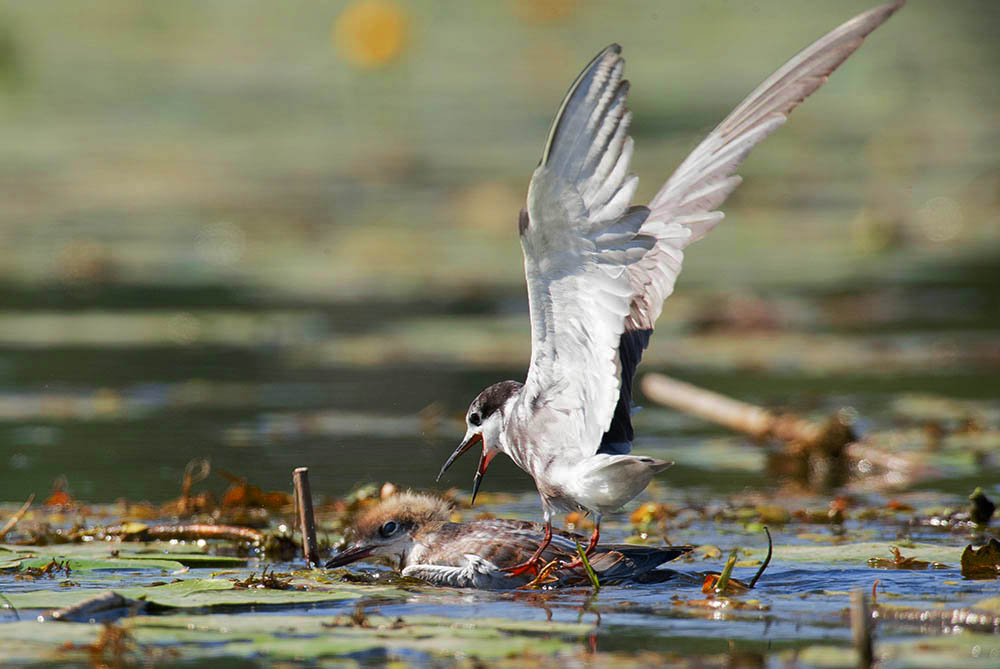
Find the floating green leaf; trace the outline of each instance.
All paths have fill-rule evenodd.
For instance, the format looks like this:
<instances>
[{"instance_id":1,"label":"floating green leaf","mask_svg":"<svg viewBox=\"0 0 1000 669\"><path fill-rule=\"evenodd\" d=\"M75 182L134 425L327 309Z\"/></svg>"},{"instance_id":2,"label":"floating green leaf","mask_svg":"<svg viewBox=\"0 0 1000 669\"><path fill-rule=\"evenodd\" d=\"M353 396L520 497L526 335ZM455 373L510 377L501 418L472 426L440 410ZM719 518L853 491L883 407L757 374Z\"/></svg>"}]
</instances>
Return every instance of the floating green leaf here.
<instances>
[{"instance_id":1,"label":"floating green leaf","mask_svg":"<svg viewBox=\"0 0 1000 669\"><path fill-rule=\"evenodd\" d=\"M365 597L386 597L403 596L403 591L391 587L338 584L318 586L308 590L237 589L233 581L227 578L215 579L192 578L158 586L117 588L113 590L126 598L141 600L161 606L175 608L209 608L218 606L305 605L318 602L357 599ZM92 589L75 589L71 590L40 590L29 592L17 592L6 595L11 603L18 608L47 609L74 605L99 593Z\"/></svg>"},{"instance_id":2,"label":"floating green leaf","mask_svg":"<svg viewBox=\"0 0 1000 669\"><path fill-rule=\"evenodd\" d=\"M775 546L773 551L775 559L788 561L845 563L866 564L871 557L876 555L889 554L890 542L863 542L828 545L797 545ZM923 543L917 543L906 547L907 556L925 561L957 564L962 552L962 548Z\"/></svg>"},{"instance_id":3,"label":"floating green leaf","mask_svg":"<svg viewBox=\"0 0 1000 669\"><path fill-rule=\"evenodd\" d=\"M238 567L246 565L250 561L246 558L213 555L209 553L193 552L190 546L179 546L165 542L127 544L103 542L91 542L76 544L64 544L52 546L24 546L0 545L0 562L32 556L48 561L52 559L121 560L130 560L171 561L181 566L198 567Z\"/></svg>"},{"instance_id":4,"label":"floating green leaf","mask_svg":"<svg viewBox=\"0 0 1000 669\"><path fill-rule=\"evenodd\" d=\"M431 657L475 657L483 659L500 659L526 653L545 655L582 648L581 640L593 627L585 624L550 622L523 622L489 618L472 620L422 616L407 616L402 619L374 616L366 617L363 625L356 624L346 617L293 616L268 617L216 614L199 616L139 617L128 619L121 624L139 646L154 648L168 645L184 660L223 655L233 657L260 657L304 660L340 656L374 650L418 652ZM20 622L0 625L0 646L4 646L5 660L15 662L48 660L77 661L86 658L86 646L95 641L101 630L99 626L75 623Z\"/></svg>"}]
</instances>

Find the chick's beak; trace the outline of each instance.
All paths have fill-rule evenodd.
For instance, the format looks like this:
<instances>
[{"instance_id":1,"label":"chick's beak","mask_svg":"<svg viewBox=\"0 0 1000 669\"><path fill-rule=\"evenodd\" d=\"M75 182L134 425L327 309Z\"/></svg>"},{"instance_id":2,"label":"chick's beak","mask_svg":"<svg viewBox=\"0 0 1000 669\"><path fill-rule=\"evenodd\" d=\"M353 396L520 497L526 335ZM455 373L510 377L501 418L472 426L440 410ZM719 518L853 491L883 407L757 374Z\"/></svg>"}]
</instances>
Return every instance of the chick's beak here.
<instances>
[{"instance_id":1,"label":"chick's beak","mask_svg":"<svg viewBox=\"0 0 1000 669\"><path fill-rule=\"evenodd\" d=\"M325 568L332 568L341 567L367 557L373 553L375 546L368 546L354 545L340 552L327 562Z\"/></svg>"},{"instance_id":2,"label":"chick's beak","mask_svg":"<svg viewBox=\"0 0 1000 669\"><path fill-rule=\"evenodd\" d=\"M483 439L481 432L476 432L466 438L456 449L447 460L440 471L436 480L440 480L441 477L454 461L477 443L482 443ZM485 469L481 463L481 469Z\"/></svg>"}]
</instances>

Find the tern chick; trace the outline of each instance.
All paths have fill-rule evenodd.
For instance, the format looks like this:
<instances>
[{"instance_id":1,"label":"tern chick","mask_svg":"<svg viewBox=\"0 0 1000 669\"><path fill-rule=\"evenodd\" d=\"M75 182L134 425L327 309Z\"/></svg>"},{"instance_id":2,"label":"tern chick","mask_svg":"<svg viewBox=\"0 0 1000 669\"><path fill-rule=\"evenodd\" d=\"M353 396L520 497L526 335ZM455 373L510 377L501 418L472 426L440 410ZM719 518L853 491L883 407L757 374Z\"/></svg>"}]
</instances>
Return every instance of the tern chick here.
<instances>
[{"instance_id":1,"label":"tern chick","mask_svg":"<svg viewBox=\"0 0 1000 669\"><path fill-rule=\"evenodd\" d=\"M504 519L479 520L466 523L450 522L451 506L441 499L425 494L401 493L391 497L363 513L355 523L353 544L329 560L327 568L340 567L365 558L382 558L400 570L403 576L419 578L436 585L485 589L507 589L527 584L532 579L525 573L512 578L503 569L522 563L539 549L541 525L525 521ZM655 568L689 551L691 547L650 547L631 545L600 545L595 548L589 561L602 585L630 582L658 582L670 579L676 573ZM577 555L577 544L586 541L583 536L556 530L547 546L541 548L541 558L547 562L558 560L569 564ZM571 585L588 584L589 578L582 566L558 570L553 585Z\"/></svg>"}]
</instances>

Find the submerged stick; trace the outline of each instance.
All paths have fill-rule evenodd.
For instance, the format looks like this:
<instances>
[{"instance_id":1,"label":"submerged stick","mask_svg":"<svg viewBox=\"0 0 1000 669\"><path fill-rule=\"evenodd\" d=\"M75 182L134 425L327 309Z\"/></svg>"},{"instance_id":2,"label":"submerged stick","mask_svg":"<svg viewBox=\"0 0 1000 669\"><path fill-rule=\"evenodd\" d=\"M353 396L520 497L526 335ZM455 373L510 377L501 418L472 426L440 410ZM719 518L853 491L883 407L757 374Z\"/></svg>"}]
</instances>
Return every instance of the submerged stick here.
<instances>
[{"instance_id":1,"label":"submerged stick","mask_svg":"<svg viewBox=\"0 0 1000 669\"><path fill-rule=\"evenodd\" d=\"M35 497L33 492L22 506L8 521L0 530L0 539L3 539L7 533L11 531L25 514L30 507Z\"/></svg>"},{"instance_id":2,"label":"submerged stick","mask_svg":"<svg viewBox=\"0 0 1000 669\"><path fill-rule=\"evenodd\" d=\"M260 544L265 538L264 534L255 529L245 527L195 523L175 525L162 525L146 527L136 532L108 531L109 535L119 534L123 541L175 540L222 539L244 541L255 544Z\"/></svg>"},{"instance_id":3,"label":"submerged stick","mask_svg":"<svg viewBox=\"0 0 1000 669\"><path fill-rule=\"evenodd\" d=\"M654 401L676 409L748 434L758 440L773 438L785 441L816 443L823 437L824 427L792 415L778 415L766 409L707 390L660 374L650 373L642 378L642 391Z\"/></svg>"},{"instance_id":4,"label":"submerged stick","mask_svg":"<svg viewBox=\"0 0 1000 669\"><path fill-rule=\"evenodd\" d=\"M872 628L872 618L870 606L865 592L861 589L855 589L850 596L850 622L854 644L858 654L858 669L867 669L873 666L874 660Z\"/></svg>"},{"instance_id":5,"label":"submerged stick","mask_svg":"<svg viewBox=\"0 0 1000 669\"><path fill-rule=\"evenodd\" d=\"M307 564L311 568L319 564L319 559L316 534L315 519L308 476L308 467L299 467L293 470L293 478L296 506L298 510L299 525L302 536L303 554Z\"/></svg>"},{"instance_id":6,"label":"submerged stick","mask_svg":"<svg viewBox=\"0 0 1000 669\"><path fill-rule=\"evenodd\" d=\"M658 403L749 435L758 442L774 439L784 442L785 446L778 457L769 463L776 473L802 479L822 488L835 488L847 482L850 474L849 464L853 463L860 471L867 473L873 466L885 469L887 482L894 485L932 475L931 470L908 458L859 442L850 426L835 416L822 423L805 419L790 413L779 414L757 406L659 374L651 373L642 378L642 389L649 398Z\"/></svg>"}]
</instances>

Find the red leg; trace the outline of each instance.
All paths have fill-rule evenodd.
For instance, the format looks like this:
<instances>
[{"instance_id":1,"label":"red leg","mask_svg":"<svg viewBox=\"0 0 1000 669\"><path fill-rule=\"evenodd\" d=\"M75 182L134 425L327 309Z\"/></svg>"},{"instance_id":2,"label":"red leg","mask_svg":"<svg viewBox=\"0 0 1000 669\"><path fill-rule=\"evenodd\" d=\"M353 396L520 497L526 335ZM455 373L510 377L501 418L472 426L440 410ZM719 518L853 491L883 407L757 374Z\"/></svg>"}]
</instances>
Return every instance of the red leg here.
<instances>
[{"instance_id":1,"label":"red leg","mask_svg":"<svg viewBox=\"0 0 1000 669\"><path fill-rule=\"evenodd\" d=\"M599 528L599 521L595 524L595 528L591 536L584 554L589 558L592 554L598 544L600 535ZM582 561L578 558L571 562L562 566L562 569L582 567Z\"/></svg>"},{"instance_id":2,"label":"red leg","mask_svg":"<svg viewBox=\"0 0 1000 669\"><path fill-rule=\"evenodd\" d=\"M522 575L529 572L535 575L538 575L538 567L541 556L551 541L552 537L551 521L546 523L542 542L534 553L526 562L503 570L511 577Z\"/></svg>"},{"instance_id":3,"label":"red leg","mask_svg":"<svg viewBox=\"0 0 1000 669\"><path fill-rule=\"evenodd\" d=\"M599 523L597 523L594 530L592 534L587 548L585 552L588 557L591 555L597 546L600 538Z\"/></svg>"}]
</instances>

